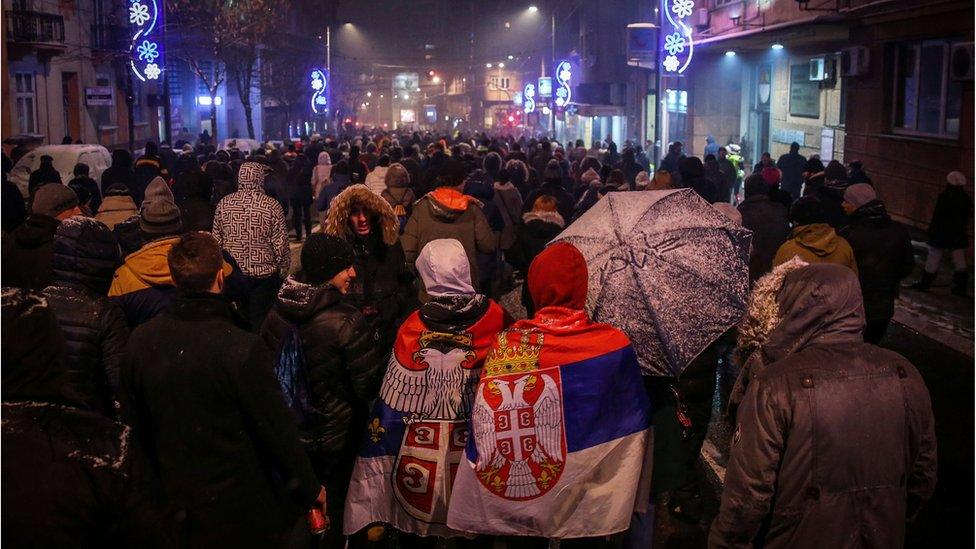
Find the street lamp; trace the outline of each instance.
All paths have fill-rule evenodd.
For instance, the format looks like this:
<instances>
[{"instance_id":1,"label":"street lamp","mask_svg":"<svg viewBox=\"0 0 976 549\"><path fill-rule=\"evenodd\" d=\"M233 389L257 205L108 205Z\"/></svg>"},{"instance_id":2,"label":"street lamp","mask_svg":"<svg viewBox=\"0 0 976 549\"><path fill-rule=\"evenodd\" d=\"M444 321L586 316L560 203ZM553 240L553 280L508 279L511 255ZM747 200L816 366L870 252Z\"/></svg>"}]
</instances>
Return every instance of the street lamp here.
<instances>
[{"instance_id":1,"label":"street lamp","mask_svg":"<svg viewBox=\"0 0 976 549\"><path fill-rule=\"evenodd\" d=\"M534 13L538 12L538 7L534 5L531 5L528 9L528 10L530 13Z\"/></svg>"}]
</instances>

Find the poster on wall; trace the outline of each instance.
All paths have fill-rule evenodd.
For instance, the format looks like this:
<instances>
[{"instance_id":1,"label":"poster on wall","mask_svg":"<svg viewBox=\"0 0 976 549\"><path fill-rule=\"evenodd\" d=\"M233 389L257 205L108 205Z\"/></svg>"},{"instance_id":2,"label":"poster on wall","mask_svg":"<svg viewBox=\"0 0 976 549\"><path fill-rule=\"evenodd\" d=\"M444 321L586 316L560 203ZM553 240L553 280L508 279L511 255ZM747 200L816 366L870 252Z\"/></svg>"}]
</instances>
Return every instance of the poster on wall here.
<instances>
[{"instance_id":1,"label":"poster on wall","mask_svg":"<svg viewBox=\"0 0 976 549\"><path fill-rule=\"evenodd\" d=\"M809 64L790 65L789 112L792 117L820 118L820 86L818 81L809 81Z\"/></svg>"}]
</instances>

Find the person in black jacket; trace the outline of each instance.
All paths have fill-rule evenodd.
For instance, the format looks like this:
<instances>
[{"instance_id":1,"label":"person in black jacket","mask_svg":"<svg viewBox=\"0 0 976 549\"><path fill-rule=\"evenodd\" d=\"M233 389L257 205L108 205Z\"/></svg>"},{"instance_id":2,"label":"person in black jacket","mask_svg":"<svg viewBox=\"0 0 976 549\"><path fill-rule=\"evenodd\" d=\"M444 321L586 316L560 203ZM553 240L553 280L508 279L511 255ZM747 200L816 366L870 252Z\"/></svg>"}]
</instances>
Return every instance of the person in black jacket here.
<instances>
[{"instance_id":1,"label":"person in black jacket","mask_svg":"<svg viewBox=\"0 0 976 549\"><path fill-rule=\"evenodd\" d=\"M770 188L762 175L755 173L745 179L745 199L738 205L738 210L742 217L742 225L753 233L752 246L750 252L750 280L754 282L771 270L773 260L779 248L790 236L789 213L781 203L772 200L768 194Z\"/></svg>"},{"instance_id":2,"label":"person in black jacket","mask_svg":"<svg viewBox=\"0 0 976 549\"><path fill-rule=\"evenodd\" d=\"M9 234L3 237L2 246L3 282L5 286L9 286L41 290L50 283L52 276L51 262L54 234L62 220L80 213L77 194L65 185L44 185L38 192L34 202L32 212L26 221Z\"/></svg>"},{"instance_id":3,"label":"person in black jacket","mask_svg":"<svg viewBox=\"0 0 976 549\"><path fill-rule=\"evenodd\" d=\"M557 160L553 159L546 165L543 175L543 183L540 187L529 192L524 202L523 213L531 211L537 198L543 195L551 196L556 199L558 212L562 216L564 220L572 219L573 212L575 207L575 201L572 195L567 191L563 185L563 179L561 169Z\"/></svg>"},{"instance_id":4,"label":"person in black jacket","mask_svg":"<svg viewBox=\"0 0 976 549\"><path fill-rule=\"evenodd\" d=\"M83 195L83 191L87 191L89 199L87 203L90 215L95 215L99 210L102 200L101 193L97 184L93 179L89 177L89 165L82 163L77 163L73 170L73 178L68 184L75 192L79 194L79 199L83 205L87 201L80 199Z\"/></svg>"},{"instance_id":5,"label":"person in black jacket","mask_svg":"<svg viewBox=\"0 0 976 549\"><path fill-rule=\"evenodd\" d=\"M523 224L517 235L516 242L506 255L506 259L525 277L532 262L551 240L557 236L565 227L565 220L558 212L556 199L548 195L543 195L536 199L531 211L522 215ZM534 314L534 308L527 285L522 283L521 302L526 309L528 318L532 318Z\"/></svg>"},{"instance_id":6,"label":"person in black jacket","mask_svg":"<svg viewBox=\"0 0 976 549\"><path fill-rule=\"evenodd\" d=\"M61 223L54 236L52 265L53 283L42 291L53 310L66 341L66 364L72 386L82 394L89 408L111 417L115 416L115 402L119 387L119 373L129 332L125 317L121 310L109 301L106 295L116 267L120 264L119 246L112 232L103 224L93 219L74 215Z\"/></svg>"},{"instance_id":7,"label":"person in black jacket","mask_svg":"<svg viewBox=\"0 0 976 549\"><path fill-rule=\"evenodd\" d=\"M294 228L297 241L301 242L303 238L303 227L305 237L311 236L312 230L312 222L310 214L310 207L313 200L311 182L311 168L305 155L299 155L295 159L287 173L285 186L287 196L293 215Z\"/></svg>"},{"instance_id":8,"label":"person in black jacket","mask_svg":"<svg viewBox=\"0 0 976 549\"><path fill-rule=\"evenodd\" d=\"M681 158L678 170L681 180L681 184L683 188L691 188L706 201L710 204L719 201L720 189L721 183L706 176L704 166L701 160L694 156Z\"/></svg>"},{"instance_id":9,"label":"person in black jacket","mask_svg":"<svg viewBox=\"0 0 976 549\"><path fill-rule=\"evenodd\" d=\"M63 367L64 341L48 302L41 293L4 287L2 297L2 422L2 442L4 449L2 465L2 542L9 547L173 547L175 539L147 482L148 467L142 454L131 446L130 429L98 414L84 409L83 400L68 384L70 377Z\"/></svg>"},{"instance_id":10,"label":"person in black jacket","mask_svg":"<svg viewBox=\"0 0 976 549\"><path fill-rule=\"evenodd\" d=\"M36 192L41 186L51 183L63 183L60 173L53 167L53 158L47 154L40 157L40 166L30 174L29 179L28 188L30 201L32 202Z\"/></svg>"},{"instance_id":11,"label":"person in black jacket","mask_svg":"<svg viewBox=\"0 0 976 549\"><path fill-rule=\"evenodd\" d=\"M343 300L360 310L372 330L377 332L380 350L391 348L399 326L407 316L419 306L413 275L406 267L405 256L398 237L398 219L393 210L385 200L362 185L354 185L347 188L334 199L324 224L323 232L343 239L351 245L355 256L354 267L357 274Z\"/></svg>"},{"instance_id":12,"label":"person in black jacket","mask_svg":"<svg viewBox=\"0 0 976 549\"><path fill-rule=\"evenodd\" d=\"M109 188L116 184L121 184L131 191L134 179L134 173L132 167L132 159L131 155L127 150L121 149L116 149L112 151L112 165L101 173L100 189L103 197Z\"/></svg>"},{"instance_id":13,"label":"person in black jacket","mask_svg":"<svg viewBox=\"0 0 976 549\"><path fill-rule=\"evenodd\" d=\"M891 220L872 186L866 182L849 186L844 195L844 208L850 212L849 223L840 233L852 247L856 260L865 313L864 341L879 345L894 314L894 301L898 297L901 280L908 276L914 269L914 252L909 234L905 227Z\"/></svg>"},{"instance_id":14,"label":"person in black jacket","mask_svg":"<svg viewBox=\"0 0 976 549\"><path fill-rule=\"evenodd\" d=\"M287 406L274 373L274 358L260 339L235 325L229 305L220 295L224 280L220 247L209 233L196 232L183 235L168 253L168 265L179 293L164 313L132 332L122 370L123 399L122 410L137 442L147 453L170 505L180 514L187 547L279 547L305 529L303 515L314 506L324 506L325 494L300 443L294 416Z\"/></svg>"},{"instance_id":15,"label":"person in black jacket","mask_svg":"<svg viewBox=\"0 0 976 549\"><path fill-rule=\"evenodd\" d=\"M301 253L302 272L286 279L278 295L278 299L266 318L261 334L269 348L279 353L295 329L300 339L310 387L310 401L317 415L308 423L306 447L316 471L328 489L328 513L333 524L341 525L345 497L360 439L367 425L368 403L377 396L383 372L380 362L381 356L375 335L358 309L342 301L356 276L352 246L344 240L331 235L315 233L306 240ZM329 547L341 547L341 539L330 539Z\"/></svg>"},{"instance_id":16,"label":"person in black jacket","mask_svg":"<svg viewBox=\"0 0 976 549\"><path fill-rule=\"evenodd\" d=\"M972 198L964 191L967 181L963 172L953 171L948 174L946 187L938 197L929 226L928 232L930 248L921 279L911 286L914 290L928 290L935 279L943 256L947 251L951 254L954 270L952 292L957 295L966 295L969 279L966 258L968 246L968 223L972 213Z\"/></svg>"}]
</instances>

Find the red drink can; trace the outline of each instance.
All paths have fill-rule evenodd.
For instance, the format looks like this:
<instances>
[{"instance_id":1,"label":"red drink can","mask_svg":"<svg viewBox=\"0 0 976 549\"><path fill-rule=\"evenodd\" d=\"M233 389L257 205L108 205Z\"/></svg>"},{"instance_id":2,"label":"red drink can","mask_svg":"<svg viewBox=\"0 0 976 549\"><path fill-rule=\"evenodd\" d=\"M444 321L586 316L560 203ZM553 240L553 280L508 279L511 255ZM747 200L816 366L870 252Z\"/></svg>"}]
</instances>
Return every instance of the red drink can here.
<instances>
[{"instance_id":1,"label":"red drink can","mask_svg":"<svg viewBox=\"0 0 976 549\"><path fill-rule=\"evenodd\" d=\"M317 535L325 533L328 529L328 522L323 512L318 508L313 508L308 511L307 518L308 525L310 530L313 535Z\"/></svg>"}]
</instances>

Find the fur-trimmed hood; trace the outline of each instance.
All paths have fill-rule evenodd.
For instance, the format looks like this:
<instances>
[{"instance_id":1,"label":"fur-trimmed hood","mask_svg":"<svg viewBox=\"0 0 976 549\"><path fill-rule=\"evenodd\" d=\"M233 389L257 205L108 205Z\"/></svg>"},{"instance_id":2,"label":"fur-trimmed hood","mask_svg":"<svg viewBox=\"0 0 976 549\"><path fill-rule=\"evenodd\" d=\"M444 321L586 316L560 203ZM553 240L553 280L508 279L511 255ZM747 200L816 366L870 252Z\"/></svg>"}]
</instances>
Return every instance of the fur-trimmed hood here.
<instances>
[{"instance_id":1,"label":"fur-trimmed hood","mask_svg":"<svg viewBox=\"0 0 976 549\"><path fill-rule=\"evenodd\" d=\"M392 208L387 201L362 184L356 184L348 187L341 192L332 200L324 226L324 233L347 239L352 239L353 235L349 227L348 220L353 204L362 204L378 218L382 230L383 242L390 247L397 242L399 231L399 221Z\"/></svg>"},{"instance_id":2,"label":"fur-trimmed hood","mask_svg":"<svg viewBox=\"0 0 976 549\"><path fill-rule=\"evenodd\" d=\"M532 221L541 221L543 222L557 225L561 228L565 228L565 221L559 213L554 211L544 211L532 210L534 211L527 212L523 214L523 222L528 223Z\"/></svg>"}]
</instances>

